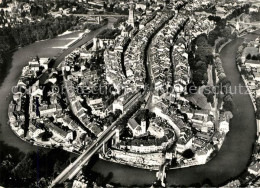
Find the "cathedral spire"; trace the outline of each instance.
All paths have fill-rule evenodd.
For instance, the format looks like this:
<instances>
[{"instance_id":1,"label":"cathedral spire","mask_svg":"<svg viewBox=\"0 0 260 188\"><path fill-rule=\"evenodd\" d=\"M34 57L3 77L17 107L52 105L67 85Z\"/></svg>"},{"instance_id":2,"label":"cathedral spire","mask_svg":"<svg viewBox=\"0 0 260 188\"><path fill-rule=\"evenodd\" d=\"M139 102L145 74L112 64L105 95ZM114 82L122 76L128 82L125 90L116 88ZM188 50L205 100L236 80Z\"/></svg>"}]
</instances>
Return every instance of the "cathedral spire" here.
<instances>
[{"instance_id":1,"label":"cathedral spire","mask_svg":"<svg viewBox=\"0 0 260 188\"><path fill-rule=\"evenodd\" d=\"M134 18L134 4L133 0L131 0L130 3L129 15L128 20L128 24L132 26L133 28L134 26L134 21L135 23Z\"/></svg>"}]
</instances>

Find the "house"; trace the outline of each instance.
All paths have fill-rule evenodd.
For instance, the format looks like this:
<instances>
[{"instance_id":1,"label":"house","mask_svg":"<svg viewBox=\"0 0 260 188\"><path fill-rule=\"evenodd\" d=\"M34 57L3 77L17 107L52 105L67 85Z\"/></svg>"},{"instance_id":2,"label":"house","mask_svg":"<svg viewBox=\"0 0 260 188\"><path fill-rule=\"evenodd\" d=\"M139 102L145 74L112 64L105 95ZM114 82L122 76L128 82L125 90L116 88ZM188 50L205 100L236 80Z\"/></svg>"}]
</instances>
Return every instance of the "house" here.
<instances>
[{"instance_id":1,"label":"house","mask_svg":"<svg viewBox=\"0 0 260 188\"><path fill-rule=\"evenodd\" d=\"M139 2L135 4L135 9L142 9L144 12L146 10L147 6L145 2Z\"/></svg>"},{"instance_id":2,"label":"house","mask_svg":"<svg viewBox=\"0 0 260 188\"><path fill-rule=\"evenodd\" d=\"M186 127L185 127L181 129L180 137L176 144L176 151L180 153L184 152L186 150L191 148L192 147L193 139L192 133L190 129Z\"/></svg>"},{"instance_id":3,"label":"house","mask_svg":"<svg viewBox=\"0 0 260 188\"><path fill-rule=\"evenodd\" d=\"M260 60L246 60L245 64L246 68L250 70L250 69L255 68L257 69L260 68Z\"/></svg>"},{"instance_id":4,"label":"house","mask_svg":"<svg viewBox=\"0 0 260 188\"><path fill-rule=\"evenodd\" d=\"M229 133L229 123L226 121L221 121L219 124L219 130L220 132L224 132L226 134L228 131Z\"/></svg>"},{"instance_id":5,"label":"house","mask_svg":"<svg viewBox=\"0 0 260 188\"><path fill-rule=\"evenodd\" d=\"M129 128L130 128L133 133L133 136L139 136L143 134L145 134L146 130L146 126L143 122L142 125L139 125L134 118L130 118L132 119L129 119L128 124L127 124Z\"/></svg>"},{"instance_id":6,"label":"house","mask_svg":"<svg viewBox=\"0 0 260 188\"><path fill-rule=\"evenodd\" d=\"M176 150L177 152L182 153L186 150L192 147L192 137L184 138L186 137L181 137L177 142L176 146Z\"/></svg>"},{"instance_id":7,"label":"house","mask_svg":"<svg viewBox=\"0 0 260 188\"><path fill-rule=\"evenodd\" d=\"M92 109L92 113L98 116L103 116L105 115L103 111L104 110L104 106L102 98L98 98L100 99L88 100L89 107L90 106Z\"/></svg>"},{"instance_id":8,"label":"house","mask_svg":"<svg viewBox=\"0 0 260 188\"><path fill-rule=\"evenodd\" d=\"M115 100L113 103L113 111L114 113L117 109L121 110L122 114L124 111L124 109L122 100Z\"/></svg>"},{"instance_id":9,"label":"house","mask_svg":"<svg viewBox=\"0 0 260 188\"><path fill-rule=\"evenodd\" d=\"M258 176L260 172L260 163L258 162L257 162L254 164L249 166L248 168L248 172L254 175Z\"/></svg>"},{"instance_id":10,"label":"house","mask_svg":"<svg viewBox=\"0 0 260 188\"><path fill-rule=\"evenodd\" d=\"M254 92L256 93L256 98L260 97L260 89L258 89Z\"/></svg>"},{"instance_id":11,"label":"house","mask_svg":"<svg viewBox=\"0 0 260 188\"><path fill-rule=\"evenodd\" d=\"M14 114L16 106L14 103L10 103L9 105L8 112L9 121L11 125L15 125L16 123L16 118Z\"/></svg>"},{"instance_id":12,"label":"house","mask_svg":"<svg viewBox=\"0 0 260 188\"><path fill-rule=\"evenodd\" d=\"M49 122L45 124L47 128L51 129L49 130L53 132L53 134L63 139L65 139L67 137L68 133L62 129L55 125L51 122Z\"/></svg>"},{"instance_id":13,"label":"house","mask_svg":"<svg viewBox=\"0 0 260 188\"><path fill-rule=\"evenodd\" d=\"M59 105L53 104L49 105L49 106L46 104L43 105L39 107L40 116L45 116L49 117L54 115L62 111L61 107Z\"/></svg>"}]
</instances>

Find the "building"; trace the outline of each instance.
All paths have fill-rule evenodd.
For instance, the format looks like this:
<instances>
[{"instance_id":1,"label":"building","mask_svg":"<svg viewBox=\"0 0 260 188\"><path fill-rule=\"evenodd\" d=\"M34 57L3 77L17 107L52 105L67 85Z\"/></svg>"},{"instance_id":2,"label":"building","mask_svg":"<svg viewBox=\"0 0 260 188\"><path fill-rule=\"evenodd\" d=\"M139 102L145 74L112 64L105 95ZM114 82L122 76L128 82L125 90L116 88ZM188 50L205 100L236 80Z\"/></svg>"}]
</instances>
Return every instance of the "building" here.
<instances>
[{"instance_id":1,"label":"building","mask_svg":"<svg viewBox=\"0 0 260 188\"><path fill-rule=\"evenodd\" d=\"M180 137L176 144L176 151L180 153L182 153L186 150L191 148L193 143L193 137L192 133L190 129L186 127L185 127L181 129Z\"/></svg>"},{"instance_id":2,"label":"building","mask_svg":"<svg viewBox=\"0 0 260 188\"><path fill-rule=\"evenodd\" d=\"M260 163L258 162L256 162L256 163L248 167L248 172L254 175L258 176L260 172Z\"/></svg>"},{"instance_id":3,"label":"building","mask_svg":"<svg viewBox=\"0 0 260 188\"><path fill-rule=\"evenodd\" d=\"M131 0L130 3L129 7L130 6L129 12L128 23L128 24L132 26L134 29L135 24L134 26L135 19L134 21L134 5L133 0Z\"/></svg>"},{"instance_id":4,"label":"building","mask_svg":"<svg viewBox=\"0 0 260 188\"><path fill-rule=\"evenodd\" d=\"M62 129L50 122L49 121L46 125L50 130L51 131L57 136L58 136L63 139L65 139L67 137L68 133Z\"/></svg>"},{"instance_id":5,"label":"building","mask_svg":"<svg viewBox=\"0 0 260 188\"><path fill-rule=\"evenodd\" d=\"M220 132L224 132L226 134L228 131L229 133L229 123L226 121L221 121L219 124L219 130Z\"/></svg>"},{"instance_id":6,"label":"building","mask_svg":"<svg viewBox=\"0 0 260 188\"><path fill-rule=\"evenodd\" d=\"M130 128L133 133L133 136L139 136L146 133L146 125L144 123L141 125L138 124L134 118L130 118L132 119L129 119L128 123L128 127Z\"/></svg>"}]
</instances>

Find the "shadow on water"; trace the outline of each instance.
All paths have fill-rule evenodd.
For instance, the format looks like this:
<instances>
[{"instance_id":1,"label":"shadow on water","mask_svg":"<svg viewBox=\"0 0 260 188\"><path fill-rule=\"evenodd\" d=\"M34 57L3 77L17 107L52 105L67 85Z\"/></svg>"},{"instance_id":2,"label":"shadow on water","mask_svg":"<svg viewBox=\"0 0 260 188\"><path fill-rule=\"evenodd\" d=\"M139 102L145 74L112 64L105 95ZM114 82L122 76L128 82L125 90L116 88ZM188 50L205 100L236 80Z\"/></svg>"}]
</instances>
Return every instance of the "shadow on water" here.
<instances>
[{"instance_id":1,"label":"shadow on water","mask_svg":"<svg viewBox=\"0 0 260 188\"><path fill-rule=\"evenodd\" d=\"M2 141L0 141L0 149L1 147L0 154L0 164L4 159L5 161L5 158L9 156L10 157L11 155L12 160L16 163L17 163L24 157L24 153L22 152L17 148L10 146L6 144Z\"/></svg>"},{"instance_id":2,"label":"shadow on water","mask_svg":"<svg viewBox=\"0 0 260 188\"><path fill-rule=\"evenodd\" d=\"M85 176L89 179L97 183L97 185L102 186L106 186L106 184L110 183L113 178L113 173L112 171L110 172L106 175L100 174L102 173L95 172L92 170L91 170L99 159L99 158L98 154L97 154L93 156L87 165L83 167L82 171Z\"/></svg>"}]
</instances>

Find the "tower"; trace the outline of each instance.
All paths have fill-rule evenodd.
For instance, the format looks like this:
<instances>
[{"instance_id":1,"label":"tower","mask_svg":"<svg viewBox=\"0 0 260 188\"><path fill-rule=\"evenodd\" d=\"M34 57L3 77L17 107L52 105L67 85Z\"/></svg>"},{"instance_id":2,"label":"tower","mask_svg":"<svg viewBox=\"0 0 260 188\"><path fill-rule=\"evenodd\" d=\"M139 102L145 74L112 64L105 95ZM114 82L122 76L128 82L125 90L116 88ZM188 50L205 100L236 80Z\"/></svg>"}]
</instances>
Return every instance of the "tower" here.
<instances>
[{"instance_id":1,"label":"tower","mask_svg":"<svg viewBox=\"0 0 260 188\"><path fill-rule=\"evenodd\" d=\"M128 20L128 24L132 26L133 28L134 26L134 21L135 23L134 18L134 5L133 0L131 0L130 3L129 15Z\"/></svg>"},{"instance_id":2,"label":"tower","mask_svg":"<svg viewBox=\"0 0 260 188\"><path fill-rule=\"evenodd\" d=\"M141 126L142 134L146 133L146 121L147 120L143 119L141 121Z\"/></svg>"}]
</instances>

